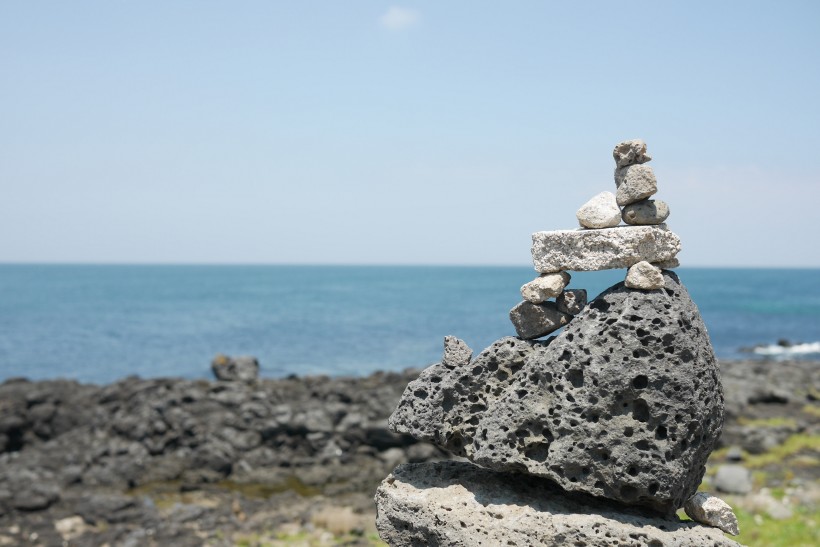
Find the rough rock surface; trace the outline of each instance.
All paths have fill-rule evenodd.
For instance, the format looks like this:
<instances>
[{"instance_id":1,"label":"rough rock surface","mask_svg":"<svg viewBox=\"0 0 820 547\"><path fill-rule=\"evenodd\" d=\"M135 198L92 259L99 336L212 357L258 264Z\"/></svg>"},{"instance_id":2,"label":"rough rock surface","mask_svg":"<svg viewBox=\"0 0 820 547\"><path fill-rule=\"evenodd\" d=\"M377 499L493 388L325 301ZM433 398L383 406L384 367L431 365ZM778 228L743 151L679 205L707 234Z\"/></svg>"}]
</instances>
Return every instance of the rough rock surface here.
<instances>
[{"instance_id":1,"label":"rough rock surface","mask_svg":"<svg viewBox=\"0 0 820 547\"><path fill-rule=\"evenodd\" d=\"M663 223L668 217L670 213L669 207L664 201L656 200L646 199L625 206L622 213L622 217L625 223L632 225L654 225Z\"/></svg>"},{"instance_id":2,"label":"rough rock surface","mask_svg":"<svg viewBox=\"0 0 820 547\"><path fill-rule=\"evenodd\" d=\"M653 265L659 268L664 269L672 269L676 268L680 266L680 262L677 257L673 257L673 258L662 261L652 262Z\"/></svg>"},{"instance_id":3,"label":"rough rock surface","mask_svg":"<svg viewBox=\"0 0 820 547\"><path fill-rule=\"evenodd\" d=\"M613 227L621 223L621 211L616 202L615 195L610 192L601 192L592 198L579 208L576 213L576 217L582 227L594 229Z\"/></svg>"},{"instance_id":4,"label":"rough rock surface","mask_svg":"<svg viewBox=\"0 0 820 547\"><path fill-rule=\"evenodd\" d=\"M535 232L532 236L532 253L535 270L544 273L568 270L575 271L594 271L608 269L627 268L640 261L657 262L674 258L681 248L680 238L664 224L653 226L625 226L596 230L563 230Z\"/></svg>"},{"instance_id":5,"label":"rough rock surface","mask_svg":"<svg viewBox=\"0 0 820 547\"><path fill-rule=\"evenodd\" d=\"M219 380L228 381L253 381L257 379L259 374L259 364L257 359L251 356L229 357L220 353L212 360L211 367L215 377Z\"/></svg>"},{"instance_id":6,"label":"rough rock surface","mask_svg":"<svg viewBox=\"0 0 820 547\"><path fill-rule=\"evenodd\" d=\"M661 269L645 261L641 261L631 266L628 270L625 281L625 286L632 289L651 290L661 289L665 284Z\"/></svg>"},{"instance_id":7,"label":"rough rock surface","mask_svg":"<svg viewBox=\"0 0 820 547\"><path fill-rule=\"evenodd\" d=\"M667 519L631 508L624 508L586 496L568 496L548 481L520 475L496 473L464 462L442 462L402 465L383 481L376 494L377 512L376 524L382 538L393 547L440 545L469 547L493 545L612 546L738 546L735 542L726 538L717 529L681 521L677 518Z\"/></svg>"},{"instance_id":8,"label":"rough rock surface","mask_svg":"<svg viewBox=\"0 0 820 547\"><path fill-rule=\"evenodd\" d=\"M732 509L728 504L718 497L705 492L698 492L687 501L684 506L685 513L694 520L701 523L716 527L725 532L737 536L739 533L738 521Z\"/></svg>"},{"instance_id":9,"label":"rough rock surface","mask_svg":"<svg viewBox=\"0 0 820 547\"><path fill-rule=\"evenodd\" d=\"M580 313L583 308L587 303L587 291L584 289L570 289L562 292L556 299L556 305L558 310L572 315L576 315Z\"/></svg>"},{"instance_id":10,"label":"rough rock surface","mask_svg":"<svg viewBox=\"0 0 820 547\"><path fill-rule=\"evenodd\" d=\"M627 289L621 282L598 296L554 339L536 343L507 337L496 342L463 367L434 364L409 384L388 423L393 430L435 443L482 466L502 471L517 471L550 478L566 490L580 491L632 504L642 504L667 513L680 507L694 493L704 473L704 464L721 430L723 419L723 396L713 350L699 312L674 273L664 272L665 285L663 291L646 292Z\"/></svg>"},{"instance_id":11,"label":"rough rock surface","mask_svg":"<svg viewBox=\"0 0 820 547\"><path fill-rule=\"evenodd\" d=\"M621 142L616 145L613 151L613 156L616 162L617 167L622 167L634 164L641 164L649 161L653 158L646 153L647 149L646 143L640 139L634 139Z\"/></svg>"},{"instance_id":12,"label":"rough rock surface","mask_svg":"<svg viewBox=\"0 0 820 547\"><path fill-rule=\"evenodd\" d=\"M522 286L521 291L522 297L527 301L538 304L559 296L570 280L570 275L565 272L544 274Z\"/></svg>"},{"instance_id":13,"label":"rough rock surface","mask_svg":"<svg viewBox=\"0 0 820 547\"><path fill-rule=\"evenodd\" d=\"M573 317L558 310L555 302L546 302L539 304L524 301L515 306L510 312L510 318L519 337L528 340L542 337L567 324Z\"/></svg>"},{"instance_id":14,"label":"rough rock surface","mask_svg":"<svg viewBox=\"0 0 820 547\"><path fill-rule=\"evenodd\" d=\"M653 195L657 192L657 181L652 168L647 165L630 165L615 170L615 180L617 188L616 193L616 201L619 206L623 206L640 201Z\"/></svg>"}]
</instances>

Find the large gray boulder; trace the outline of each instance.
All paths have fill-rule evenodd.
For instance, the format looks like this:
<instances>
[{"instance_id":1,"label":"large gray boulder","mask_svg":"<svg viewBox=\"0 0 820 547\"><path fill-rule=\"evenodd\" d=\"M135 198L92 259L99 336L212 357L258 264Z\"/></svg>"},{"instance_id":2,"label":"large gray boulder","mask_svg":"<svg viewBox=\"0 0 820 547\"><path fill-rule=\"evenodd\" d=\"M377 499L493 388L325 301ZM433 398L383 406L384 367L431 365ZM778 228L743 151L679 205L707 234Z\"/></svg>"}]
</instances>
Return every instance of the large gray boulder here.
<instances>
[{"instance_id":1,"label":"large gray boulder","mask_svg":"<svg viewBox=\"0 0 820 547\"><path fill-rule=\"evenodd\" d=\"M591 547L664 545L669 547L738 546L737 542L727 539L718 529L681 521L676 517L668 519L633 508L623 507L587 496L567 495L548 481L522 475L496 473L461 461L402 465L383 481L376 493L377 515L376 524L382 539L393 547L450 546L470 547L504 545L528 546L533 545L561 546L580 545Z\"/></svg>"},{"instance_id":2,"label":"large gray boulder","mask_svg":"<svg viewBox=\"0 0 820 547\"><path fill-rule=\"evenodd\" d=\"M523 472L552 479L566 490L583 492L670 513L678 508L694 493L704 474L705 464L723 425L723 397L715 355L699 312L675 274L664 271L664 289L651 292L627 289L621 282L598 296L552 341L528 341L504 337L462 366L436 364L423 371L419 378L409 384L388 423L392 429L438 445L479 465L497 470Z\"/></svg>"}]
</instances>

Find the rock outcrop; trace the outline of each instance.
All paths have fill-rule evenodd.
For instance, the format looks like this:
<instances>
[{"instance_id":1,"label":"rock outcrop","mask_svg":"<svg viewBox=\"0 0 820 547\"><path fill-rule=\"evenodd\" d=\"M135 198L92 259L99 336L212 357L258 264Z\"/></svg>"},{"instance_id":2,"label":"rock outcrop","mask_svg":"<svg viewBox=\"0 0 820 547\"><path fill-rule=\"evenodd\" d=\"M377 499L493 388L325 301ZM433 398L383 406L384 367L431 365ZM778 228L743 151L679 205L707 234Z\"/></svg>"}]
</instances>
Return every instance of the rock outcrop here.
<instances>
[{"instance_id":1,"label":"rock outcrop","mask_svg":"<svg viewBox=\"0 0 820 547\"><path fill-rule=\"evenodd\" d=\"M520 475L496 473L461 461L401 465L382 483L375 496L378 508L377 526L383 539L392 546L458 545L464 547L495 545L528 545L645 546L738 547L737 543L724 537L716 528L703 527L691 522L673 521L630 508L621 507L586 496L567 496L548 481Z\"/></svg>"},{"instance_id":2,"label":"rock outcrop","mask_svg":"<svg viewBox=\"0 0 820 547\"><path fill-rule=\"evenodd\" d=\"M598 296L555 338L540 343L504 337L467 364L456 366L443 363L427 368L418 379L409 384L388 423L392 429L435 444L489 469L523 472L552 479L567 491L580 491L626 503L644 505L665 513L676 511L697 489L705 470L704 465L723 424L723 402L717 365L704 324L694 304L674 273L664 272L664 291L651 292L628 290L621 282Z\"/></svg>"}]
</instances>

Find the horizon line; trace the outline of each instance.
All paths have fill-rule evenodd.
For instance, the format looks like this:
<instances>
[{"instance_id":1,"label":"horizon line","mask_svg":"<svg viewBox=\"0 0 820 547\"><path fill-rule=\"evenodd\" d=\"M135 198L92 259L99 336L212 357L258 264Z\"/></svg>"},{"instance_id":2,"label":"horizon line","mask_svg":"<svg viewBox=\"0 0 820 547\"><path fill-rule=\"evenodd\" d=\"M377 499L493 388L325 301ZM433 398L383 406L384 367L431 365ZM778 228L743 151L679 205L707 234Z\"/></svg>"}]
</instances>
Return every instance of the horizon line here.
<instances>
[{"instance_id":1,"label":"horizon line","mask_svg":"<svg viewBox=\"0 0 820 547\"><path fill-rule=\"evenodd\" d=\"M362 267L385 268L391 267L448 268L532 268L532 264L520 264L504 263L500 264L474 263L380 263L376 262L352 263L288 262L177 262L78 261L8 261L0 260L0 266L69 266L134 267ZM805 265L766 266L758 265L708 265L700 264L688 265L684 264L671 270L682 269L745 269L794 270L815 270L820 269L820 265L815 266ZM569 270L575 272L581 271Z\"/></svg>"}]
</instances>

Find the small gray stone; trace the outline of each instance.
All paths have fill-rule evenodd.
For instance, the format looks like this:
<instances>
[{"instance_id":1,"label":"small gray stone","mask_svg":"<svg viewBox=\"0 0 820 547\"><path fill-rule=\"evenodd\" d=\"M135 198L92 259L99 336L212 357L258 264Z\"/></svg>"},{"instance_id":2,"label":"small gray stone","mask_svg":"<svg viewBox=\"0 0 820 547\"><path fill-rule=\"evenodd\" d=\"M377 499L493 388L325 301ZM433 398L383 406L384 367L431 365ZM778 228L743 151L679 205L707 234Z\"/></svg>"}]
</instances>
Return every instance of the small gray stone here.
<instances>
[{"instance_id":1,"label":"small gray stone","mask_svg":"<svg viewBox=\"0 0 820 547\"><path fill-rule=\"evenodd\" d=\"M729 534L737 536L739 532L738 520L731 507L721 499L706 492L699 492L693 496L685 503L684 508L685 513L695 521L704 524L715 527Z\"/></svg>"},{"instance_id":2,"label":"small gray stone","mask_svg":"<svg viewBox=\"0 0 820 547\"><path fill-rule=\"evenodd\" d=\"M625 206L622 213L622 217L625 223L632 225L655 225L663 223L668 217L670 213L668 205L663 201L646 199Z\"/></svg>"},{"instance_id":3,"label":"small gray stone","mask_svg":"<svg viewBox=\"0 0 820 547\"><path fill-rule=\"evenodd\" d=\"M741 448L737 446L731 446L728 450L726 454L726 460L734 462L741 462L744 458L743 452Z\"/></svg>"},{"instance_id":4,"label":"small gray stone","mask_svg":"<svg viewBox=\"0 0 820 547\"><path fill-rule=\"evenodd\" d=\"M573 317L558 310L555 302L545 302L537 305L524 300L510 311L510 318L519 337L526 340L540 338L567 324Z\"/></svg>"},{"instance_id":5,"label":"small gray stone","mask_svg":"<svg viewBox=\"0 0 820 547\"><path fill-rule=\"evenodd\" d=\"M579 208L576 213L576 217L582 227L594 229L599 229L617 226L621 220L621 211L616 202L615 195L610 192L601 192L592 198Z\"/></svg>"},{"instance_id":6,"label":"small gray stone","mask_svg":"<svg viewBox=\"0 0 820 547\"><path fill-rule=\"evenodd\" d=\"M587 301L587 291L584 289L570 289L562 292L556 299L556 305L558 310L571 315L576 315L581 312Z\"/></svg>"},{"instance_id":7,"label":"small gray stone","mask_svg":"<svg viewBox=\"0 0 820 547\"><path fill-rule=\"evenodd\" d=\"M571 279L569 274L565 272L557 272L553 273L543 274L534 280L527 283L521 287L521 293L524 300L537 304L544 302L559 295Z\"/></svg>"},{"instance_id":8,"label":"small gray stone","mask_svg":"<svg viewBox=\"0 0 820 547\"><path fill-rule=\"evenodd\" d=\"M444 355L442 361L443 364L452 368L464 366L468 365L473 355L473 351L465 342L454 336L446 336L444 339Z\"/></svg>"},{"instance_id":9,"label":"small gray stone","mask_svg":"<svg viewBox=\"0 0 820 547\"><path fill-rule=\"evenodd\" d=\"M222 354L218 354L212 361L211 366L213 373L218 380L227 381L253 381L258 378L259 370L259 364L256 358L251 356L244 356L232 358Z\"/></svg>"},{"instance_id":10,"label":"small gray stone","mask_svg":"<svg viewBox=\"0 0 820 547\"><path fill-rule=\"evenodd\" d=\"M465 462L449 461L401 465L380 484L375 497L377 509L376 525L382 539L392 547L446 546L477 547L508 545L531 546L585 545L591 547L618 546L721 547L739 547L737 543L727 538L717 529L624 507L588 496L569 496L548 481L520 474L496 473Z\"/></svg>"},{"instance_id":11,"label":"small gray stone","mask_svg":"<svg viewBox=\"0 0 820 547\"><path fill-rule=\"evenodd\" d=\"M682 247L679 237L667 228L665 224L653 226L625 226L596 230L563 230L536 232L532 236L532 253L535 270L542 273L564 271L594 271L618 268L627 268L640 261L656 262L674 258Z\"/></svg>"},{"instance_id":12,"label":"small gray stone","mask_svg":"<svg viewBox=\"0 0 820 547\"><path fill-rule=\"evenodd\" d=\"M748 494L752 489L752 481L750 472L744 466L733 464L729 464L719 467L712 482L715 488L723 492L733 494Z\"/></svg>"},{"instance_id":13,"label":"small gray stone","mask_svg":"<svg viewBox=\"0 0 820 547\"><path fill-rule=\"evenodd\" d=\"M646 153L647 149L646 143L640 139L634 139L621 142L616 145L613 151L613 158L615 159L617 167L622 167L634 164L641 164L649 161L653 158Z\"/></svg>"},{"instance_id":14,"label":"small gray stone","mask_svg":"<svg viewBox=\"0 0 820 547\"><path fill-rule=\"evenodd\" d=\"M616 194L616 201L619 206L624 206L644 199L654 195L657 191L657 182L652 168L647 165L630 165L615 170L615 182L617 187Z\"/></svg>"},{"instance_id":15,"label":"small gray stone","mask_svg":"<svg viewBox=\"0 0 820 547\"><path fill-rule=\"evenodd\" d=\"M640 261L629 268L625 281L625 286L632 289L651 290L661 289L664 285L664 280L661 269L645 261Z\"/></svg>"}]
</instances>

